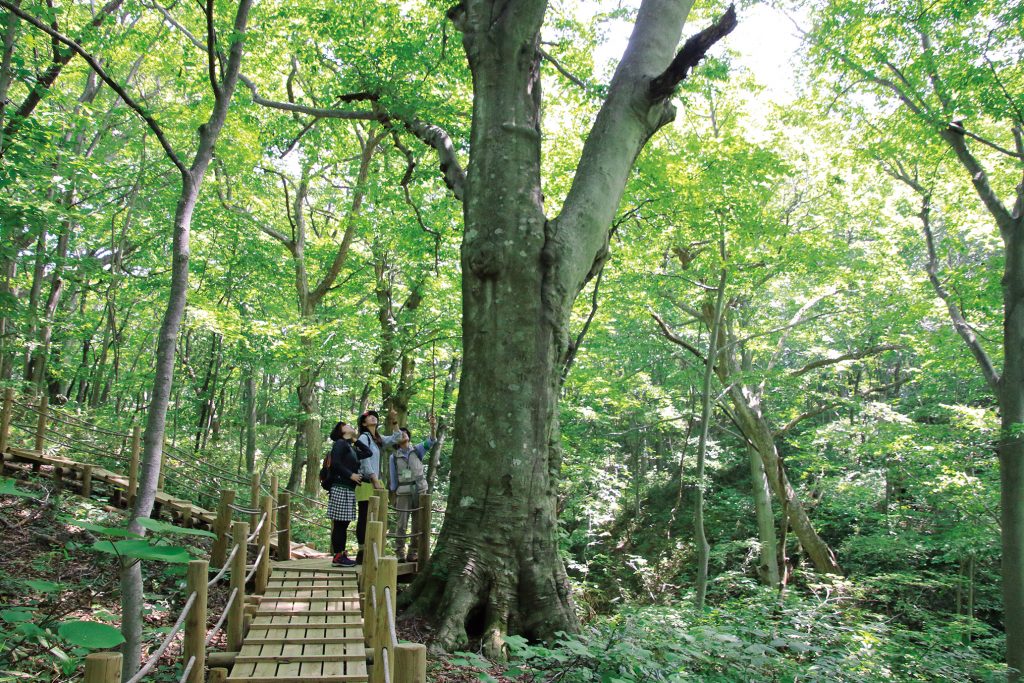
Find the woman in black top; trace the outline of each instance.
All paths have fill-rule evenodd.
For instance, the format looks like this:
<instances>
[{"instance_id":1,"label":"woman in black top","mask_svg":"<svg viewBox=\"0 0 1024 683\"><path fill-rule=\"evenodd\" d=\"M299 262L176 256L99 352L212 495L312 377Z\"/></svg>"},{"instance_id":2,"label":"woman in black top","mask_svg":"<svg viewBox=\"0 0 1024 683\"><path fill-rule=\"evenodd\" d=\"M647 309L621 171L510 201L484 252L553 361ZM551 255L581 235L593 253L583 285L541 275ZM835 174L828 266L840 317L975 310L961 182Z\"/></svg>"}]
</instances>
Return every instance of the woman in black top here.
<instances>
[{"instance_id":1,"label":"woman in black top","mask_svg":"<svg viewBox=\"0 0 1024 683\"><path fill-rule=\"evenodd\" d=\"M331 541L334 565L348 567L356 565L355 561L349 558L345 551L348 524L356 518L355 487L363 480L359 472L359 461L351 445L356 440L356 431L349 425L343 422L337 422L329 437L334 441L330 456L330 480L331 484L327 514L332 523Z\"/></svg>"}]
</instances>

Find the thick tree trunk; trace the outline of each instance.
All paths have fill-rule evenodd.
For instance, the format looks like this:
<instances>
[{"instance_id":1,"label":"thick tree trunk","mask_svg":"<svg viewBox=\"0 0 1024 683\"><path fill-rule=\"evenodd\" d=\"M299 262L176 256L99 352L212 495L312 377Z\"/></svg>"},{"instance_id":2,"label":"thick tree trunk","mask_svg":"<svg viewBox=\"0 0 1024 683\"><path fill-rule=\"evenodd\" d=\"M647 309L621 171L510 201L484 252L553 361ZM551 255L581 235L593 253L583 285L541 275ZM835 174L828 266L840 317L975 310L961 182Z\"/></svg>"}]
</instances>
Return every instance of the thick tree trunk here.
<instances>
[{"instance_id":1,"label":"thick tree trunk","mask_svg":"<svg viewBox=\"0 0 1024 683\"><path fill-rule=\"evenodd\" d=\"M561 453L557 403L561 369L569 350L569 323L573 301L607 256L609 230L635 159L647 140L676 114L668 100L677 84L717 38L702 42L703 49L685 49L674 55L691 2L672 0L643 0L634 31L587 141L560 216L550 221L544 215L540 168L540 31L547 4L544 0L465 0L448 12L461 32L474 84L470 161L463 187L465 228L462 245L464 366L455 420L455 447L446 517L430 567L420 575L413 589L414 610L434 615L438 622L437 645L449 648L467 640L467 630L483 637L485 653L500 656L504 634L513 632L540 639L578 628L564 570L558 554L556 499Z\"/></svg>"},{"instance_id":2,"label":"thick tree trunk","mask_svg":"<svg viewBox=\"0 0 1024 683\"><path fill-rule=\"evenodd\" d=\"M455 441L448 509L438 547L416 587L419 611L439 615L437 643L449 649L466 642L468 630L483 639L486 654L500 657L504 636L510 632L538 638L578 629L567 578L558 553L556 496L561 457L558 410L560 328L568 323L563 302L545 302L543 256L546 222L541 203L538 36L545 9L543 2L521 2L497 19L485 2L470 4L463 39L473 74L475 92L471 143L472 155L464 208L465 234L462 247L464 364L455 421Z\"/></svg>"},{"instance_id":3,"label":"thick tree trunk","mask_svg":"<svg viewBox=\"0 0 1024 683\"><path fill-rule=\"evenodd\" d=\"M1013 671L1009 680L1021 680L1024 669L1024 429L1024 294L1024 219L1019 219L1014 230L1003 230L1006 258L1002 283L1004 302L1004 364L998 392L1001 414L1001 432L997 448L1001 478L1002 580L1004 604L1004 618L1007 646L1007 664Z\"/></svg>"}]
</instances>

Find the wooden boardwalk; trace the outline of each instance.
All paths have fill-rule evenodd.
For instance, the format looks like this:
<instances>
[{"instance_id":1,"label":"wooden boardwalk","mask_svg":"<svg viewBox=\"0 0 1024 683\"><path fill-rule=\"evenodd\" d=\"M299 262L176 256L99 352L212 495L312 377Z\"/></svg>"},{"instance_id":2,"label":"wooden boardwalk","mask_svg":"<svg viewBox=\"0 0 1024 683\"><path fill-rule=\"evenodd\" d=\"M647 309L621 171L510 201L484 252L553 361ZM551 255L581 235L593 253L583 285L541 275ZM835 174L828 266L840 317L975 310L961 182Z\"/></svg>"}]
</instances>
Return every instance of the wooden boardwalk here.
<instances>
[{"instance_id":1,"label":"wooden boardwalk","mask_svg":"<svg viewBox=\"0 0 1024 683\"><path fill-rule=\"evenodd\" d=\"M280 683L284 681L311 683L360 682L368 680L365 643L356 570L331 567L329 559L306 559L274 563L266 593L261 600L250 629L235 660L228 683Z\"/></svg>"}]
</instances>

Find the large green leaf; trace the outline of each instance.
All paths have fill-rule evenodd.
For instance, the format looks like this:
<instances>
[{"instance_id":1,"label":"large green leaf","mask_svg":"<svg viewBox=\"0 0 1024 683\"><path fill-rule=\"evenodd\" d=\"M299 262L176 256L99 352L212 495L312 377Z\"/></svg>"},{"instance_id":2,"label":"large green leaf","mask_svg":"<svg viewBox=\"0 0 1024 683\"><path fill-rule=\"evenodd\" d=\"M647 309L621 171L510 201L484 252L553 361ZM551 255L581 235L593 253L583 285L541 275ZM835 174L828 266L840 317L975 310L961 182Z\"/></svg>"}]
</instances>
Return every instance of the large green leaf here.
<instances>
[{"instance_id":1,"label":"large green leaf","mask_svg":"<svg viewBox=\"0 0 1024 683\"><path fill-rule=\"evenodd\" d=\"M5 478L0 478L0 496L12 496L36 499L39 499L38 495L17 488L13 479Z\"/></svg>"},{"instance_id":2,"label":"large green leaf","mask_svg":"<svg viewBox=\"0 0 1024 683\"><path fill-rule=\"evenodd\" d=\"M16 609L0 610L0 618L5 622L13 624L21 623L30 621L32 618L32 613L30 610L18 608L20 609Z\"/></svg>"},{"instance_id":3,"label":"large green leaf","mask_svg":"<svg viewBox=\"0 0 1024 683\"><path fill-rule=\"evenodd\" d=\"M179 527L173 524L149 518L138 518L137 523L155 533L161 533L216 538L216 534L205 530Z\"/></svg>"},{"instance_id":4,"label":"large green leaf","mask_svg":"<svg viewBox=\"0 0 1024 683\"><path fill-rule=\"evenodd\" d=\"M153 545L147 541L139 539L131 539L123 541L112 542L108 541L99 541L90 546L91 549L100 552L125 557L147 560L152 560L175 563L186 563L191 561L192 557L185 548L176 546Z\"/></svg>"},{"instance_id":5,"label":"large green leaf","mask_svg":"<svg viewBox=\"0 0 1024 683\"><path fill-rule=\"evenodd\" d=\"M108 625L87 621L70 621L62 624L58 629L58 634L65 640L72 644L91 649L102 649L114 647L124 642L124 638L119 630Z\"/></svg>"},{"instance_id":6,"label":"large green leaf","mask_svg":"<svg viewBox=\"0 0 1024 683\"><path fill-rule=\"evenodd\" d=\"M27 586L37 592L43 593L58 592L64 588L64 584L40 580L29 579L24 581Z\"/></svg>"}]
</instances>

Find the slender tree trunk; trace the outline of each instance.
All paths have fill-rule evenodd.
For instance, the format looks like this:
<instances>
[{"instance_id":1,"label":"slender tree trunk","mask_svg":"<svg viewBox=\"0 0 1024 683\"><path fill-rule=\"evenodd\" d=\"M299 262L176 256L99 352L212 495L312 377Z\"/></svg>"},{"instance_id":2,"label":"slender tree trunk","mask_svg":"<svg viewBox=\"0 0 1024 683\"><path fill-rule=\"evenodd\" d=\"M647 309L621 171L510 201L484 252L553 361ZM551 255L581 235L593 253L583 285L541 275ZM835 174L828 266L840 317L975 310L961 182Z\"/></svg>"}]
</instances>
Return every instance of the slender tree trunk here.
<instances>
[{"instance_id":1,"label":"slender tree trunk","mask_svg":"<svg viewBox=\"0 0 1024 683\"><path fill-rule=\"evenodd\" d=\"M448 425L447 417L455 387L458 381L460 366L460 358L457 356L452 358L442 394L442 400L439 412L441 416L438 420L437 439L431 450L429 466L427 472L428 490L433 492L435 488L438 468L440 463L440 454L446 440Z\"/></svg>"},{"instance_id":2,"label":"slender tree trunk","mask_svg":"<svg viewBox=\"0 0 1024 683\"><path fill-rule=\"evenodd\" d=\"M243 389L245 417L244 421L245 439L245 449L244 453L247 472L250 476L255 472L257 425L256 384L255 369L250 369L243 380Z\"/></svg>"},{"instance_id":3,"label":"slender tree trunk","mask_svg":"<svg viewBox=\"0 0 1024 683\"><path fill-rule=\"evenodd\" d=\"M708 435L714 400L712 396L715 367L717 361L727 278L727 270L723 268L720 274L714 307L710 322L708 346L703 377L701 399L701 420L695 473L696 481L696 494L694 504L694 540L697 556L697 572L695 584L695 606L699 611L704 609L707 588L710 547L706 537L704 522L704 505L705 469ZM725 259L724 234L721 238L722 259Z\"/></svg>"},{"instance_id":4,"label":"slender tree trunk","mask_svg":"<svg viewBox=\"0 0 1024 683\"><path fill-rule=\"evenodd\" d=\"M168 407L172 388L176 349L181 320L185 309L188 290L191 221L205 173L213 156L214 147L225 122L240 70L247 22L252 0L240 0L235 17L230 53L219 84L215 86L215 103L208 121L199 128L198 147L191 166L186 169L168 147L164 145L181 173L181 191L175 210L171 270L171 283L168 301L160 328L155 358L155 375L143 440L144 447L139 476L139 485L128 528L139 535L144 535L144 530L137 520L149 516L153 508L160 471ZM121 648L124 655L123 681L130 679L140 664L143 609L143 588L141 566L136 563L121 569L122 631L126 641ZM206 38L212 42L216 38L211 35Z\"/></svg>"},{"instance_id":5,"label":"slender tree trunk","mask_svg":"<svg viewBox=\"0 0 1024 683\"><path fill-rule=\"evenodd\" d=\"M760 545L760 560L758 568L758 576L764 584L776 588L780 586L780 577L776 541L774 517L772 509L770 488L760 455L754 447L748 446L754 504Z\"/></svg>"}]
</instances>

